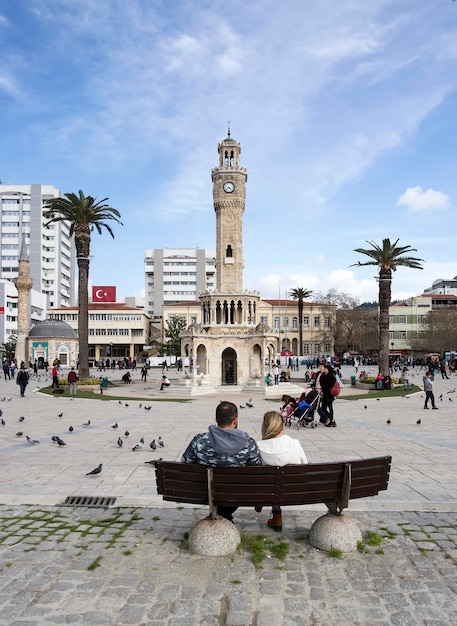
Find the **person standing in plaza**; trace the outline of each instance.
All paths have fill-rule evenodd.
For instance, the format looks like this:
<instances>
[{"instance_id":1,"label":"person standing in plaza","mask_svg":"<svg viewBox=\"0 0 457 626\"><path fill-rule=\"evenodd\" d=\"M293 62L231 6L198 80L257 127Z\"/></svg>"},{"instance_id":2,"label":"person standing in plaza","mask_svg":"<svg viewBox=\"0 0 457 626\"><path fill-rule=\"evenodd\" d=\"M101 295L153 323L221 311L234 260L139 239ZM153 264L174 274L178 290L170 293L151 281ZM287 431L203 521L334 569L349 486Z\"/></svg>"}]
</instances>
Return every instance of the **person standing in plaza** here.
<instances>
[{"instance_id":1,"label":"person standing in plaza","mask_svg":"<svg viewBox=\"0 0 457 626\"><path fill-rule=\"evenodd\" d=\"M210 425L207 432L195 435L182 456L181 462L188 463L196 463L212 467L221 466L228 467L232 466L237 467L248 465L261 465L262 462L256 442L245 432L238 428L238 410L236 405L227 401L221 401L216 408L216 425ZM218 509L218 515L233 522L233 514L238 507L220 507Z\"/></svg>"},{"instance_id":2,"label":"person standing in plaza","mask_svg":"<svg viewBox=\"0 0 457 626\"><path fill-rule=\"evenodd\" d=\"M57 366L57 362L56 360L53 364L52 371L52 389L57 389L59 388L58 371Z\"/></svg>"},{"instance_id":3,"label":"person standing in plaza","mask_svg":"<svg viewBox=\"0 0 457 626\"><path fill-rule=\"evenodd\" d=\"M76 397L77 389L77 385L78 377L74 366L73 366L68 374L67 378L69 385L69 392L71 397Z\"/></svg>"},{"instance_id":4,"label":"person standing in plaza","mask_svg":"<svg viewBox=\"0 0 457 626\"><path fill-rule=\"evenodd\" d=\"M17 384L19 385L20 389L20 394L23 398L25 394L25 390L29 380L29 377L27 371L26 371L24 366L21 366L17 376Z\"/></svg>"},{"instance_id":5,"label":"person standing in plaza","mask_svg":"<svg viewBox=\"0 0 457 626\"><path fill-rule=\"evenodd\" d=\"M141 370L141 380L144 382L148 381L147 380L148 369L146 364L144 364Z\"/></svg>"},{"instance_id":6,"label":"person standing in plaza","mask_svg":"<svg viewBox=\"0 0 457 626\"><path fill-rule=\"evenodd\" d=\"M274 380L274 385L278 385L279 383L279 368L277 364L276 363L273 365L272 372Z\"/></svg>"},{"instance_id":7,"label":"person standing in plaza","mask_svg":"<svg viewBox=\"0 0 457 626\"><path fill-rule=\"evenodd\" d=\"M409 375L409 370L407 366L403 366L401 377L403 382L404 390L410 390Z\"/></svg>"},{"instance_id":8,"label":"person standing in plaza","mask_svg":"<svg viewBox=\"0 0 457 626\"><path fill-rule=\"evenodd\" d=\"M5 381L11 379L10 370L10 365L7 359L6 358L3 360L3 364L2 366L4 373Z\"/></svg>"},{"instance_id":9,"label":"person standing in plaza","mask_svg":"<svg viewBox=\"0 0 457 626\"><path fill-rule=\"evenodd\" d=\"M434 395L433 390L434 376L431 371L427 371L423 378L423 386L426 396L424 405L424 409L428 409L428 401L430 400L433 409L437 410L439 408L436 407Z\"/></svg>"},{"instance_id":10,"label":"person standing in plaza","mask_svg":"<svg viewBox=\"0 0 457 626\"><path fill-rule=\"evenodd\" d=\"M318 412L320 416L320 422L325 426L332 427L337 425L334 420L333 405L334 397L331 393L330 390L336 382L336 378L332 366L326 363L320 365L320 373L318 376L316 383L316 391L320 386L321 394L321 398L320 405L318 409Z\"/></svg>"}]
</instances>

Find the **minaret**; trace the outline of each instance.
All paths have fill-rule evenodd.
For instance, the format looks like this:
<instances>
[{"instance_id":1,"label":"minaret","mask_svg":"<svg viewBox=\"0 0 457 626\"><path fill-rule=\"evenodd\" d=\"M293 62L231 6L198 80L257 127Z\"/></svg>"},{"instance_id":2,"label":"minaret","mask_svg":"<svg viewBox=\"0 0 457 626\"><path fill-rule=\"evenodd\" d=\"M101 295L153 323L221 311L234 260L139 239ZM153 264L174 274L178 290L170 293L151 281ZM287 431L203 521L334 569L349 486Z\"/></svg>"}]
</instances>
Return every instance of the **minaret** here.
<instances>
[{"instance_id":1,"label":"minaret","mask_svg":"<svg viewBox=\"0 0 457 626\"><path fill-rule=\"evenodd\" d=\"M213 201L216 214L216 272L217 278L216 291L225 294L241 294L243 290L243 272L242 219L245 206L247 174L246 169L239 166L239 158L241 151L240 144L230 137L230 127L226 138L218 145L219 161L219 166L212 169L213 195Z\"/></svg>"},{"instance_id":2,"label":"minaret","mask_svg":"<svg viewBox=\"0 0 457 626\"><path fill-rule=\"evenodd\" d=\"M22 361L28 366L27 340L30 324L30 291L33 285L33 281L30 275L30 264L26 244L23 236L19 259L18 277L14 281L18 294L17 332L17 339L15 355L19 367Z\"/></svg>"}]
</instances>

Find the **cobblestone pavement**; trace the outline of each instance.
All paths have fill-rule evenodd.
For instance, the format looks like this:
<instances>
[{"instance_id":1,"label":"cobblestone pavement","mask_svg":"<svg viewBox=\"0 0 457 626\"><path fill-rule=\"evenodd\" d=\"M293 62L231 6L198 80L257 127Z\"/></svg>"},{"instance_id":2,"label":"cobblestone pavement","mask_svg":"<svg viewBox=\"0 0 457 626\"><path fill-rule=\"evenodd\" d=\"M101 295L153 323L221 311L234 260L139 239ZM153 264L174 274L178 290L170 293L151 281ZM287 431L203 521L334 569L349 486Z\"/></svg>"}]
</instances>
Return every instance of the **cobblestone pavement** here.
<instances>
[{"instance_id":1,"label":"cobblestone pavement","mask_svg":"<svg viewBox=\"0 0 457 626\"><path fill-rule=\"evenodd\" d=\"M237 511L236 519L243 537L264 536L265 556L255 567L251 552L245 548L232 557L204 557L188 554L185 537L193 522L204 516L205 511L179 507L160 510L129 508L107 510L26 506L0 506L0 623L9 626L36 626L44 624L139 625L290 626L359 625L448 626L457 622L457 523L453 514L422 512L357 513L357 519L364 534L364 543L360 551L335 558L311 548L307 542L308 530L316 516L309 512L286 512L283 534L274 533L263 526L268 513L257 514L246 509ZM285 558L277 558L275 548L285 546L290 550Z\"/></svg>"},{"instance_id":2,"label":"cobblestone pavement","mask_svg":"<svg viewBox=\"0 0 457 626\"><path fill-rule=\"evenodd\" d=\"M311 548L306 540L311 526L324 507L300 507L285 510L283 533L274 533L265 526L269 511L238 510L235 521L246 542L256 543L259 562L246 546L232 557L202 557L188 553L185 533L208 512L204 509L164 502L156 495L153 468L143 462L161 456L170 460L178 459L191 437L212 423L219 397L199 398L186 403L175 401L170 393L147 389L138 382L118 392L130 398L105 402L44 396L34 392L40 385L32 382L22 400L14 383L0 381L0 405L6 425L0 427L0 626L35 626L43 624L126 625L290 626L357 625L447 626L457 622L457 392L457 375L448 380L435 380L438 411L424 411L422 393L393 399L348 401L341 398L334 404L338 429L291 429L290 433L301 441L310 461L342 460L392 453L393 461L389 489L376 497L350 502L348 514L357 520L365 537L359 552L332 556ZM270 400L255 396L252 409L240 409L240 426L258 439L263 413L277 406ZM59 506L68 495L116 497L114 506L104 509ZM165 438L166 448L153 452L147 444L160 434ZM137 396L162 397L170 402L152 402L148 412ZM85 474L102 461L104 470L97 477ZM68 443L60 448L50 439L56 433ZM226 397L245 407L247 395ZM143 435L146 444L139 453L131 450ZM33 447L25 442L25 434L41 441ZM122 449L116 444L119 434L124 438ZM91 427L81 426L90 418Z\"/></svg>"}]
</instances>

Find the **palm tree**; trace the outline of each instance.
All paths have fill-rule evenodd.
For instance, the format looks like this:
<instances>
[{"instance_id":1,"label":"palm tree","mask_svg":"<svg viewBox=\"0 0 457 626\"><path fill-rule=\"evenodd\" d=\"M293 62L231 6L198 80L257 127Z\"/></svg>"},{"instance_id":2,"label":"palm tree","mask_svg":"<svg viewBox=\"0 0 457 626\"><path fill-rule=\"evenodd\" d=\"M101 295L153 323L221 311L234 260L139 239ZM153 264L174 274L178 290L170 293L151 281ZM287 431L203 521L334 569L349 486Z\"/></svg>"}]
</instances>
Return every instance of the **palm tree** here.
<instances>
[{"instance_id":1,"label":"palm tree","mask_svg":"<svg viewBox=\"0 0 457 626\"><path fill-rule=\"evenodd\" d=\"M72 193L64 194L65 198L60 197L47 200L45 204L44 218L50 220L45 224L62 221L70 224L70 235L74 235L78 268L78 304L79 308L78 323L79 351L79 374L82 379L89 377L88 344L88 285L91 233L95 227L100 235L104 227L114 239L113 231L106 220L113 220L122 225L120 212L106 204L108 197L96 203L96 198L86 195L79 189L79 196Z\"/></svg>"},{"instance_id":2,"label":"palm tree","mask_svg":"<svg viewBox=\"0 0 457 626\"><path fill-rule=\"evenodd\" d=\"M396 271L397 267L402 266L417 269L423 269L421 263L423 259L404 255L417 250L408 246L397 246L399 239L392 243L388 237L382 241L382 247L372 241L367 241L372 247L372 249L357 248L353 251L369 256L372 260L364 262L359 262L352 265L363 266L371 265L379 267L379 310L378 333L378 357L379 371L385 374L389 372L389 309L391 301L391 294L392 272Z\"/></svg>"},{"instance_id":3,"label":"palm tree","mask_svg":"<svg viewBox=\"0 0 457 626\"><path fill-rule=\"evenodd\" d=\"M298 300L299 331L299 339L298 356L302 356L303 344L303 303L305 299L311 296L313 292L303 288L299 287L291 290L290 294L293 298Z\"/></svg>"}]
</instances>

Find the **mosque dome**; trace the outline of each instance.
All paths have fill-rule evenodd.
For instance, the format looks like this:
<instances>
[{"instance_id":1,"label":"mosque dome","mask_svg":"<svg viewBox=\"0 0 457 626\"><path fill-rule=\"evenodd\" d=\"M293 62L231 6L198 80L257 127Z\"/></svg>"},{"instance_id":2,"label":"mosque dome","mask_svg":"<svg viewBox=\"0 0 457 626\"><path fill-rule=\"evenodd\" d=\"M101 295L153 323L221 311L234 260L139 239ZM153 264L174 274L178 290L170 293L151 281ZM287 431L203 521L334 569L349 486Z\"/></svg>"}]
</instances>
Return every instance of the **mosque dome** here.
<instances>
[{"instance_id":1,"label":"mosque dome","mask_svg":"<svg viewBox=\"0 0 457 626\"><path fill-rule=\"evenodd\" d=\"M77 333L69 324L63 321L49 318L38 322L29 330L29 337L40 338L73 339L77 339Z\"/></svg>"}]
</instances>

